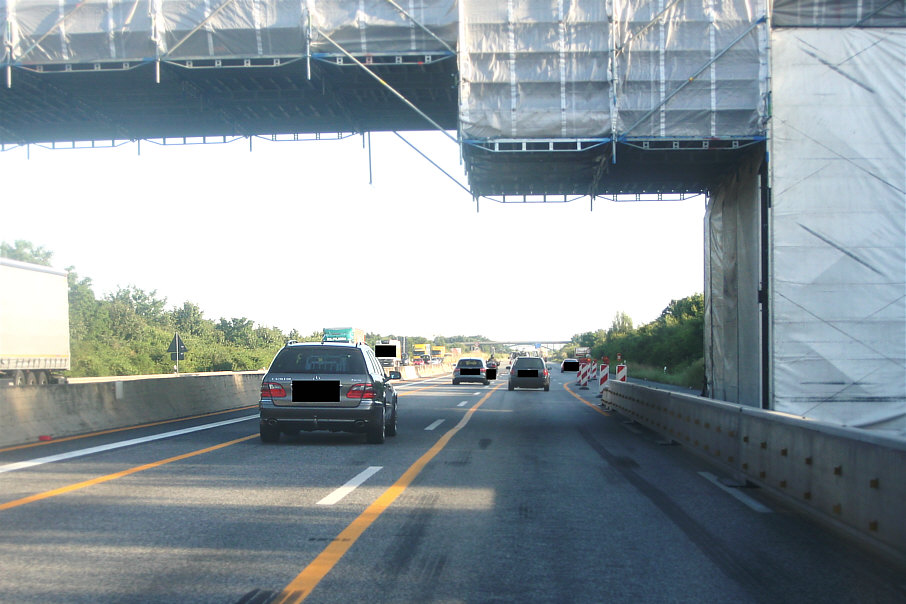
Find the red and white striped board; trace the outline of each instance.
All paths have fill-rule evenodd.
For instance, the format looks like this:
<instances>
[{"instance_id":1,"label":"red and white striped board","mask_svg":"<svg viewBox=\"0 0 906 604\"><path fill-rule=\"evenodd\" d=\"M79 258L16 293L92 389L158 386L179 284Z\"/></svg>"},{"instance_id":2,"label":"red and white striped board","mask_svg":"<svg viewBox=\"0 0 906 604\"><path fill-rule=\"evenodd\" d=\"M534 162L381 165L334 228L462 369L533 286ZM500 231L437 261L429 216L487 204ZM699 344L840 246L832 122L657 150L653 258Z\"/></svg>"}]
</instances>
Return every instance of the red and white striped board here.
<instances>
[{"instance_id":1,"label":"red and white striped board","mask_svg":"<svg viewBox=\"0 0 906 604\"><path fill-rule=\"evenodd\" d=\"M627 382L627 367L624 363L617 366L617 380L621 382Z\"/></svg>"},{"instance_id":2,"label":"red and white striped board","mask_svg":"<svg viewBox=\"0 0 906 604\"><path fill-rule=\"evenodd\" d=\"M579 376L579 383L581 389L587 389L590 367L590 363L585 363L580 365Z\"/></svg>"},{"instance_id":3,"label":"red and white striped board","mask_svg":"<svg viewBox=\"0 0 906 604\"><path fill-rule=\"evenodd\" d=\"M609 378L609 364L602 363L599 368L599 391L601 395L603 392L607 387L607 383Z\"/></svg>"}]
</instances>

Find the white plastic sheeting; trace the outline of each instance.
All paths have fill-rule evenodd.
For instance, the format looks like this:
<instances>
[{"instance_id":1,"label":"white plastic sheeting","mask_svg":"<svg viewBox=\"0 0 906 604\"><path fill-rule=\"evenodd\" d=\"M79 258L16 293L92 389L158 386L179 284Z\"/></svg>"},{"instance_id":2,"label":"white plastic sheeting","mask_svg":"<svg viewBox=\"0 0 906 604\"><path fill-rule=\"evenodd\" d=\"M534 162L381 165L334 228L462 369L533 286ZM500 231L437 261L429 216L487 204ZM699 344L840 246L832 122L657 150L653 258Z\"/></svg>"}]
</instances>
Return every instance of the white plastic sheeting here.
<instances>
[{"instance_id":1,"label":"white plastic sheeting","mask_svg":"<svg viewBox=\"0 0 906 604\"><path fill-rule=\"evenodd\" d=\"M458 31L457 0L345 0L309 0L308 4L313 26L312 43L312 53L338 53L337 47L318 35L319 30L324 32L347 51L356 55L379 54L425 54L449 52L446 46L455 50ZM399 11L403 9L406 15Z\"/></svg>"},{"instance_id":2,"label":"white plastic sheeting","mask_svg":"<svg viewBox=\"0 0 906 604\"><path fill-rule=\"evenodd\" d=\"M554 0L527 2L500 0L460 0L459 66L460 72L460 120L464 138L485 140L496 139L604 137L611 129L609 70L610 45L609 24L605 2L586 0Z\"/></svg>"},{"instance_id":3,"label":"white plastic sheeting","mask_svg":"<svg viewBox=\"0 0 906 604\"><path fill-rule=\"evenodd\" d=\"M906 4L901 0L773 0L772 23L774 27L906 27Z\"/></svg>"},{"instance_id":4,"label":"white plastic sheeting","mask_svg":"<svg viewBox=\"0 0 906 604\"><path fill-rule=\"evenodd\" d=\"M771 151L773 199L771 256L773 404L775 410L846 425L891 429L906 436L906 29L785 29L772 32L773 107Z\"/></svg>"},{"instance_id":5,"label":"white plastic sheeting","mask_svg":"<svg viewBox=\"0 0 906 604\"><path fill-rule=\"evenodd\" d=\"M459 60L460 64L460 119L465 139L591 138L595 137L668 138L754 137L764 133L767 90L767 29L765 0L606 0L460 0Z\"/></svg>"},{"instance_id":6,"label":"white plastic sheeting","mask_svg":"<svg viewBox=\"0 0 906 604\"><path fill-rule=\"evenodd\" d=\"M4 64L42 65L125 61L226 59L233 58L303 57L308 54L341 55L341 50L325 39L324 33L352 54L448 54L447 46L455 48L458 16L455 0L355 0L0 0L0 17L5 21L1 59Z\"/></svg>"},{"instance_id":7,"label":"white plastic sheeting","mask_svg":"<svg viewBox=\"0 0 906 604\"><path fill-rule=\"evenodd\" d=\"M761 374L761 307L759 300L761 257L760 176L758 172L764 158L756 151L744 160L738 169L710 193L705 216L705 347L704 351L707 395L718 400L758 407L762 406Z\"/></svg>"}]
</instances>

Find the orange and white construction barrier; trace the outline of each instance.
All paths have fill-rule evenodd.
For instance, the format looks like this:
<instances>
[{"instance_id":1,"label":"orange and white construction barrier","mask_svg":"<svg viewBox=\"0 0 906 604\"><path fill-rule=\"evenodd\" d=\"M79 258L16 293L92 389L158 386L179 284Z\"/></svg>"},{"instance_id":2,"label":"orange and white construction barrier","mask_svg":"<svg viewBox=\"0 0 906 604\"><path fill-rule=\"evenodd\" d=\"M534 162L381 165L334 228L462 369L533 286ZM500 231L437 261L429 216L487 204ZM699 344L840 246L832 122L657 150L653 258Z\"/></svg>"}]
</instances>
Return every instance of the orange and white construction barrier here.
<instances>
[{"instance_id":1,"label":"orange and white construction barrier","mask_svg":"<svg viewBox=\"0 0 906 604\"><path fill-rule=\"evenodd\" d=\"M621 382L627 382L627 367L624 363L617 366L617 374L616 379Z\"/></svg>"},{"instance_id":2,"label":"orange and white construction barrier","mask_svg":"<svg viewBox=\"0 0 906 604\"><path fill-rule=\"evenodd\" d=\"M588 382L590 369L591 365L589 363L585 363L580 365L579 375L579 379L580 389L588 389Z\"/></svg>"},{"instance_id":3,"label":"orange and white construction barrier","mask_svg":"<svg viewBox=\"0 0 906 604\"><path fill-rule=\"evenodd\" d=\"M609 364L604 364L602 363L599 367L599 392L602 396L604 391L607 388L607 384L609 377Z\"/></svg>"}]
</instances>

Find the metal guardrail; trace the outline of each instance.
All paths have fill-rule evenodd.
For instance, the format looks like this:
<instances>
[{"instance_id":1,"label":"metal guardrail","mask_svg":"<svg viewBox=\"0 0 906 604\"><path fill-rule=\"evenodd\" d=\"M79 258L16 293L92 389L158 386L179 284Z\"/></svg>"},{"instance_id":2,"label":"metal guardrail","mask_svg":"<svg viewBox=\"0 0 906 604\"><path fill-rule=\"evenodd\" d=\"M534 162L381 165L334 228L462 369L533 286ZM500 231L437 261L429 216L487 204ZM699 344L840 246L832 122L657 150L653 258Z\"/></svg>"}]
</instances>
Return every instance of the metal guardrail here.
<instances>
[{"instance_id":1,"label":"metal guardrail","mask_svg":"<svg viewBox=\"0 0 906 604\"><path fill-rule=\"evenodd\" d=\"M827 522L895 557L902 562L906 561L906 441L859 429L836 426L786 414L633 384L611 381L603 394L603 404L678 443L731 473L734 477L747 480L778 495L819 520Z\"/></svg>"}]
</instances>

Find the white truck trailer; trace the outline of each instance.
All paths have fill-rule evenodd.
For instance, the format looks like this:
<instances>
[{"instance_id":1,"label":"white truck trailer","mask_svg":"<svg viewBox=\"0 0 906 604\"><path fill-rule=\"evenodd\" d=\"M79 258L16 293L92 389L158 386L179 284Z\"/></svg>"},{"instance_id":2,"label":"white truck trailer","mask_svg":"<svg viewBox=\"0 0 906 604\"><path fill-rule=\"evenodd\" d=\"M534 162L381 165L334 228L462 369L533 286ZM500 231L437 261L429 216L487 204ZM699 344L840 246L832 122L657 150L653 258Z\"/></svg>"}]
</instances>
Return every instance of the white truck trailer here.
<instances>
[{"instance_id":1,"label":"white truck trailer","mask_svg":"<svg viewBox=\"0 0 906 604\"><path fill-rule=\"evenodd\" d=\"M56 373L70 369L70 347L68 285L67 272L53 268L0 257L0 385L12 386L40 385L65 380Z\"/></svg>"}]
</instances>

